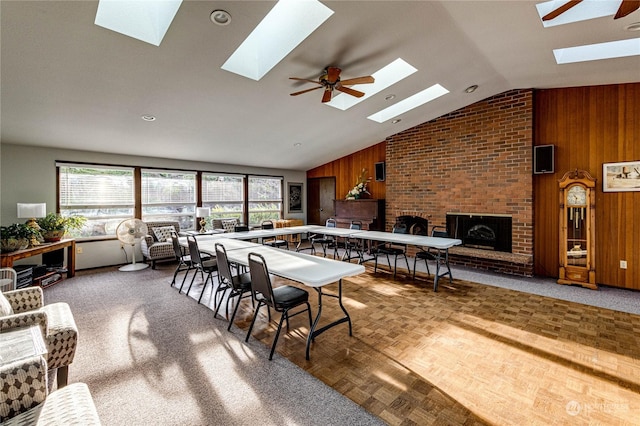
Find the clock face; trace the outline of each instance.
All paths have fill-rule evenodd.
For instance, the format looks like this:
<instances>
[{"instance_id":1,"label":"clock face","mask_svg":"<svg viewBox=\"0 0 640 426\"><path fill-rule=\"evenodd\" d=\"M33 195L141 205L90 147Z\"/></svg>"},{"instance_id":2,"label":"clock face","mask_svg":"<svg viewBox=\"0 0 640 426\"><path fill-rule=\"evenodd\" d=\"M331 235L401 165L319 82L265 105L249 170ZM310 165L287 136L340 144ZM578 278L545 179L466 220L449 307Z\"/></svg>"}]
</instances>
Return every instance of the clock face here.
<instances>
[{"instance_id":1,"label":"clock face","mask_svg":"<svg viewBox=\"0 0 640 426\"><path fill-rule=\"evenodd\" d=\"M570 206L586 206L586 190L583 186L579 185L574 185L568 190L567 197L567 204Z\"/></svg>"}]
</instances>

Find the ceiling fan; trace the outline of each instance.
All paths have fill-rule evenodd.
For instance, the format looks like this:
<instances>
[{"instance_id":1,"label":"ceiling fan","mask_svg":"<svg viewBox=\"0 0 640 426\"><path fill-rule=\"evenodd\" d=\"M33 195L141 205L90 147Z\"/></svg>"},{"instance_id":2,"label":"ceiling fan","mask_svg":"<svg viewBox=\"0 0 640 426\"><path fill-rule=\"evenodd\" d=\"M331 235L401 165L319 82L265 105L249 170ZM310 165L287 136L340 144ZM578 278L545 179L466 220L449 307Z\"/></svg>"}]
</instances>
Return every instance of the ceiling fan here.
<instances>
[{"instance_id":1,"label":"ceiling fan","mask_svg":"<svg viewBox=\"0 0 640 426\"><path fill-rule=\"evenodd\" d=\"M318 81L302 78L294 77L290 77L290 79L318 84L320 86L296 92L290 94L291 96L295 96L315 90L324 88L324 93L322 99L323 104L331 100L334 89L347 94L357 97L362 97L365 93L344 86L352 85L374 83L375 79L371 76L365 76L344 80L340 79L341 68L330 66L324 69L323 72Z\"/></svg>"},{"instance_id":2,"label":"ceiling fan","mask_svg":"<svg viewBox=\"0 0 640 426\"><path fill-rule=\"evenodd\" d=\"M613 19L618 19L626 16L640 8L640 0L622 0L622 1ZM547 14L541 19L545 21L551 20L555 18L578 4L583 0L571 0Z\"/></svg>"}]
</instances>

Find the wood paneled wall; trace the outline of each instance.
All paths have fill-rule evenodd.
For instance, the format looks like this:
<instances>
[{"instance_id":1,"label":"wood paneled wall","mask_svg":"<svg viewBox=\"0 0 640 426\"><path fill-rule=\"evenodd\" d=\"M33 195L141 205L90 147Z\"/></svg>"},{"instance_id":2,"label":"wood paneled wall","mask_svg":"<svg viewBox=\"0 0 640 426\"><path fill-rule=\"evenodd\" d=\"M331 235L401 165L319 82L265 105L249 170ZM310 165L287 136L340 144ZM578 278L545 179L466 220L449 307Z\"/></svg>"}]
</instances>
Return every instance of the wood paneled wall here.
<instances>
[{"instance_id":1,"label":"wood paneled wall","mask_svg":"<svg viewBox=\"0 0 640 426\"><path fill-rule=\"evenodd\" d=\"M380 182L375 181L375 163L385 161L386 142L382 142L370 147L354 153L350 155L307 171L307 178L312 178L330 176L336 176L336 196L339 200L345 198L348 191L352 189L355 184L363 168L367 170L367 175L371 177L368 189L371 195L366 198L381 199L386 199L386 189L384 181Z\"/></svg>"},{"instance_id":2,"label":"wood paneled wall","mask_svg":"<svg viewBox=\"0 0 640 426\"><path fill-rule=\"evenodd\" d=\"M558 212L559 208L558 181L566 172L577 168L586 170L597 179L595 213L596 239L596 279L599 284L636 289L640 289L640 192L602 192L602 163L634 161L640 161L640 83L542 90L536 90L534 98L534 145L554 144L556 148L556 165L554 174L534 175L534 242L535 274L555 277L558 273L559 256L558 243ZM627 270L620 269L620 260L627 260Z\"/></svg>"}]
</instances>

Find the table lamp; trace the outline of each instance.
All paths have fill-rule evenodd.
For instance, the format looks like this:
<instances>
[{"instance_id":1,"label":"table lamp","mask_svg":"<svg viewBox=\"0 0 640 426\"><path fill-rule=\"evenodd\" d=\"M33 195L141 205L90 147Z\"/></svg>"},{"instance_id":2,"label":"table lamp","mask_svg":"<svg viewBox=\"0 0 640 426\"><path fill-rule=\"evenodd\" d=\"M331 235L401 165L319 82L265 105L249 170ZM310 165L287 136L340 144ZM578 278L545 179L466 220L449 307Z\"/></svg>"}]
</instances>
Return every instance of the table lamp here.
<instances>
[{"instance_id":1,"label":"table lamp","mask_svg":"<svg viewBox=\"0 0 640 426\"><path fill-rule=\"evenodd\" d=\"M210 214L210 208L206 207L198 207L196 210L196 217L201 219L200 220L200 233L202 233L206 232L206 219Z\"/></svg>"},{"instance_id":2,"label":"table lamp","mask_svg":"<svg viewBox=\"0 0 640 426\"><path fill-rule=\"evenodd\" d=\"M26 218L29 220L25 223L29 227L39 231L40 227L37 222L36 218L41 218L46 216L46 203L17 203L17 218ZM32 237L30 243L32 246L39 245L39 241L36 237Z\"/></svg>"}]
</instances>

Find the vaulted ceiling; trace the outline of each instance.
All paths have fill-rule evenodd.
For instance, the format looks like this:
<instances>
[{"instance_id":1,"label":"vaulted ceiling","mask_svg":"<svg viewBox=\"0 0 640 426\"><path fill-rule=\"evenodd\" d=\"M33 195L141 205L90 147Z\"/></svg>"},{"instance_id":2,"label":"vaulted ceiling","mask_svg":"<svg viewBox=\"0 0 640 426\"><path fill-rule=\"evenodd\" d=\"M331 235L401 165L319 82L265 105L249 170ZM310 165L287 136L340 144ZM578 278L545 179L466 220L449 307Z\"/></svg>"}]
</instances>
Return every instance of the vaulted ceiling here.
<instances>
[{"instance_id":1,"label":"vaulted ceiling","mask_svg":"<svg viewBox=\"0 0 640 426\"><path fill-rule=\"evenodd\" d=\"M640 19L640 10L616 21L610 16L544 29L533 1L322 1L335 13L258 82L221 69L222 65L276 3L272 1L183 1L164 39L158 47L94 25L98 1L1 1L1 141L7 143L301 170L307 170L379 142L396 133L498 93L517 88L545 88L640 82L640 56L556 65L552 49L635 38L639 35L624 28ZM344 112L321 103L322 89L294 97L289 93L313 87L310 83L291 81L292 76L316 80L326 66L342 67L342 79L371 74L400 57L418 69L414 74ZM399 123L371 121L366 117L438 82L450 91L447 95L401 115ZM215 26L209 18L213 9L224 9L233 16L230 25ZM157 117L152 123L140 119L145 113ZM463 89L478 84L476 91L468 95Z\"/></svg>"}]
</instances>

